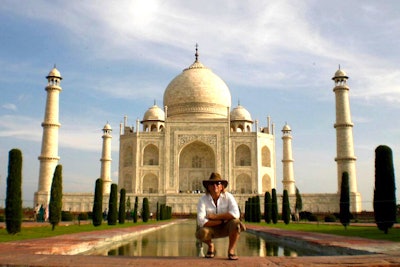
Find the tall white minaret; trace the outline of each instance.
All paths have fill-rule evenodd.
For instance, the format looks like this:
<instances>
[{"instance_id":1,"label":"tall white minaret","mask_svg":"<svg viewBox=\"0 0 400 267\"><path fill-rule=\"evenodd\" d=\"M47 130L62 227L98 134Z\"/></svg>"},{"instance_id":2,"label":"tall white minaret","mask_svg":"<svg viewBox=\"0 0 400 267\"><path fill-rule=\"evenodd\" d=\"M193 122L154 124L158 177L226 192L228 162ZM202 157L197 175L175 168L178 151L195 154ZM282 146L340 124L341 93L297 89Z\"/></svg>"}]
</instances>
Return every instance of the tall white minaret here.
<instances>
[{"instance_id":1,"label":"tall white minaret","mask_svg":"<svg viewBox=\"0 0 400 267\"><path fill-rule=\"evenodd\" d=\"M333 90L335 94L336 110L336 123L333 125L336 130L336 138L337 156L335 160L337 163L337 171L338 193L340 193L343 172L347 172L349 176L350 204L350 208L351 212L360 212L362 208L361 194L357 190L356 159L354 153L353 131L352 133L353 124L351 118L349 96L349 86L347 85L348 75L339 68L332 79L335 83L335 86Z\"/></svg>"},{"instance_id":2,"label":"tall white minaret","mask_svg":"<svg viewBox=\"0 0 400 267\"><path fill-rule=\"evenodd\" d=\"M103 135L102 156L100 160L101 162L101 172L100 177L103 181L103 195L106 194L110 194L110 189L112 180L111 179L111 142L112 137L111 135L112 129L111 127L108 123L103 127L102 132L103 130Z\"/></svg>"},{"instance_id":3,"label":"tall white minaret","mask_svg":"<svg viewBox=\"0 0 400 267\"><path fill-rule=\"evenodd\" d=\"M352 134L353 125L351 118L349 96L349 87L347 84L348 77L346 73L339 68L332 79L335 83L335 86L333 90L335 94L336 110L336 123L333 125L336 130L336 137L337 157L334 159L337 163L337 170L338 192L340 192L342 175L346 171L349 175L349 182L350 192L357 193L356 165L355 167L356 159L354 152L353 132Z\"/></svg>"},{"instance_id":4,"label":"tall white minaret","mask_svg":"<svg viewBox=\"0 0 400 267\"><path fill-rule=\"evenodd\" d=\"M62 90L60 83L62 79L59 71L54 67L49 73L47 77L48 83L45 89L47 92L47 96L44 120L42 123L43 131L41 153L38 158L40 162L38 190L35 194L34 199L34 205L39 204L47 205L49 202L51 186L55 168L59 162L58 149L58 135L61 124L59 122L59 94Z\"/></svg>"},{"instance_id":5,"label":"tall white minaret","mask_svg":"<svg viewBox=\"0 0 400 267\"><path fill-rule=\"evenodd\" d=\"M288 194L295 194L295 184L293 167L292 146L291 142L292 138L291 134L291 130L290 126L286 123L283 128L282 130L283 136L282 134L283 146L283 157L282 161L283 165L283 178L282 182L284 191L285 190L287 190Z\"/></svg>"}]
</instances>

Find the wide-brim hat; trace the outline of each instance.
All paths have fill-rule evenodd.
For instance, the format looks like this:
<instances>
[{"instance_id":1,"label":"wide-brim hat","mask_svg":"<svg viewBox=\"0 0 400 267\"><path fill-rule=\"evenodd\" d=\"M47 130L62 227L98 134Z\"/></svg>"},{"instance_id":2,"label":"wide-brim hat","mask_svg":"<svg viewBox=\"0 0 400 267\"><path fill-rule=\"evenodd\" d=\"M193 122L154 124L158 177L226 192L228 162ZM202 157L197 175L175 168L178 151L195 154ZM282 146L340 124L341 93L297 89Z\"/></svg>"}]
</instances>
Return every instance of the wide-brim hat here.
<instances>
[{"instance_id":1,"label":"wide-brim hat","mask_svg":"<svg viewBox=\"0 0 400 267\"><path fill-rule=\"evenodd\" d=\"M213 173L215 172L211 173L210 178L207 180L203 180L203 185L206 189L207 188L209 184L217 182L221 182L225 188L227 187L228 183L228 181L223 179L219 173Z\"/></svg>"}]
</instances>

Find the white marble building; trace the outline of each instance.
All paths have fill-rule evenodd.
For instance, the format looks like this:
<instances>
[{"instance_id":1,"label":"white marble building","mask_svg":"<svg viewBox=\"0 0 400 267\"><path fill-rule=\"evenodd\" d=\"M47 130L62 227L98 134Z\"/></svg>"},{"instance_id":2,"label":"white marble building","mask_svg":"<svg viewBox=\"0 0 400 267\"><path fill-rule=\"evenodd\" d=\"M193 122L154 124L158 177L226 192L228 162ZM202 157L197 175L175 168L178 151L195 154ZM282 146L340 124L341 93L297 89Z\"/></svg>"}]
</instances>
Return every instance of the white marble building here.
<instances>
[{"instance_id":1,"label":"white marble building","mask_svg":"<svg viewBox=\"0 0 400 267\"><path fill-rule=\"evenodd\" d=\"M174 213L183 214L192 214L196 212L197 201L203 191L202 180L208 179L211 172L219 172L229 183L227 190L234 193L242 210L248 197L258 194L263 199L265 192L277 187L276 158L276 142L274 126L270 118L266 115L266 125L260 126L247 110L239 104L233 108L231 104L231 93L224 81L201 63L196 48L195 61L174 78L165 89L162 108L155 103L145 112L141 121L137 120L133 126L128 125L128 118L126 115L119 131L119 177L117 182L119 190L124 187L132 202L137 195L140 201L147 196L154 212L157 202L171 206ZM357 192L354 154L348 94L347 75L340 69L334 74L337 121L335 125L337 136L338 193L330 194L307 194L302 191L303 203L303 210L314 212L335 212L339 210L340 185L341 173L346 170L350 173L351 211L361 211L361 195ZM283 163L282 186L290 193L290 203L294 206L295 176L293 171L292 134L290 126L286 124L282 129L283 151ZM108 187L111 183L111 126L107 123L103 128L100 176ZM63 209L74 211L90 211L93 204L93 193L69 193L63 195ZM57 138L58 120L58 103L51 103L52 109L46 108L43 143L54 143ZM46 90L60 92L61 75L53 69L48 76L49 84ZM48 190L43 185L51 184L52 177L44 178L41 172L39 180L39 189L34 198L44 201ZM49 161L49 168L53 168L57 150L42 149L41 167ZM107 206L109 190L104 188L104 206ZM51 115L52 110L57 113L55 117ZM53 95L52 101L58 101L58 93L56 100Z\"/></svg>"}]
</instances>

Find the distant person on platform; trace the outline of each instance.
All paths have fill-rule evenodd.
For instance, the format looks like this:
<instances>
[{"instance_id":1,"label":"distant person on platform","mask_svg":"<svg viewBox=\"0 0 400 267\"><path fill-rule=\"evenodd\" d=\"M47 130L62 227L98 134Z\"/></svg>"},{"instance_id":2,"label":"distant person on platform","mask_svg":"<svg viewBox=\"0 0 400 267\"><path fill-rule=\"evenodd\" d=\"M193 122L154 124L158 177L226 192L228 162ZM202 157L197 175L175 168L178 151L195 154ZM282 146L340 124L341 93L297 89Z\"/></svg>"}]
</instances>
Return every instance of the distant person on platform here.
<instances>
[{"instance_id":1,"label":"distant person on platform","mask_svg":"<svg viewBox=\"0 0 400 267\"><path fill-rule=\"evenodd\" d=\"M237 261L238 257L235 253L235 248L240 235L240 232L246 230L240 219L240 213L238 205L233 195L228 192L225 192L228 182L222 179L220 173L211 173L209 180L204 180L203 183L207 193L200 198L197 207L197 222L198 228L196 232L196 238L208 245L208 249L205 258L212 258L217 254L212 239L224 237L229 237L228 259Z\"/></svg>"}]
</instances>

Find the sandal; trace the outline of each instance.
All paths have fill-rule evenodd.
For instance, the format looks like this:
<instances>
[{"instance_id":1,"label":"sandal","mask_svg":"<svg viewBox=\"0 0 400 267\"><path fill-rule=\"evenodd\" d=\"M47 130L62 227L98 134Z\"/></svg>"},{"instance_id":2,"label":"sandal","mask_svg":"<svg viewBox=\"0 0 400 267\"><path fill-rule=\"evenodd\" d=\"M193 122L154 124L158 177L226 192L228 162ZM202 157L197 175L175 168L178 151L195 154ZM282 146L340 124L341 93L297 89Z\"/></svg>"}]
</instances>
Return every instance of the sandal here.
<instances>
[{"instance_id":1,"label":"sandal","mask_svg":"<svg viewBox=\"0 0 400 267\"><path fill-rule=\"evenodd\" d=\"M228 253L228 259L231 260L238 260L239 259L237 255L232 253Z\"/></svg>"},{"instance_id":2,"label":"sandal","mask_svg":"<svg viewBox=\"0 0 400 267\"><path fill-rule=\"evenodd\" d=\"M205 258L214 258L216 253L215 248L214 251L209 251L211 250L207 251L207 255L206 253Z\"/></svg>"}]
</instances>

